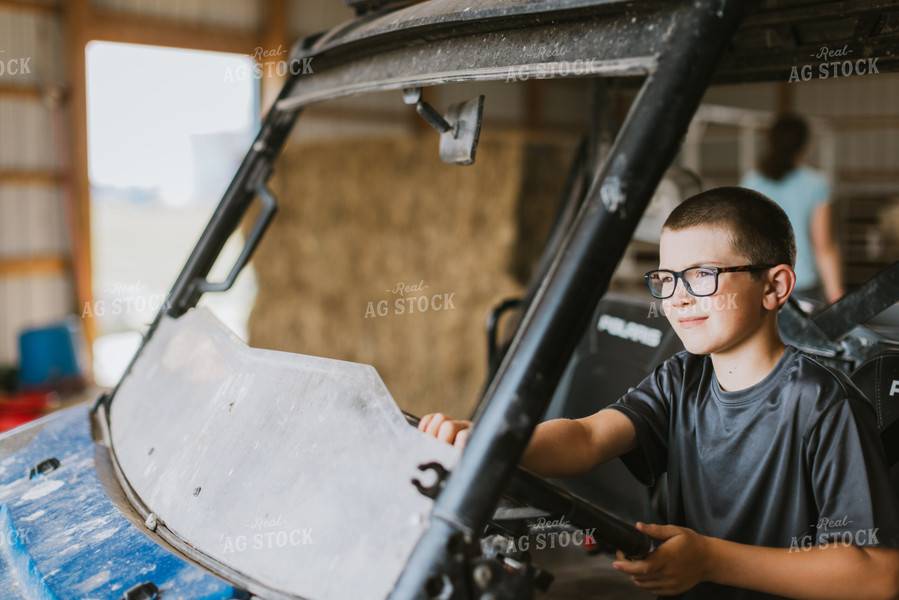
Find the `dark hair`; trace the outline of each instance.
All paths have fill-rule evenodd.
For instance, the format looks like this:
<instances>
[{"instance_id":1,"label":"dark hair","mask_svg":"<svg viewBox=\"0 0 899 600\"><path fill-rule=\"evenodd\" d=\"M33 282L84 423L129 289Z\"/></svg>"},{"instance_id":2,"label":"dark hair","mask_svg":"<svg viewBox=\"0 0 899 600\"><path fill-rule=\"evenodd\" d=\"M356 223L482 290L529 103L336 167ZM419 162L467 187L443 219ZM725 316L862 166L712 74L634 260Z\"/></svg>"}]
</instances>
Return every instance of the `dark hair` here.
<instances>
[{"instance_id":1,"label":"dark hair","mask_svg":"<svg viewBox=\"0 0 899 600\"><path fill-rule=\"evenodd\" d=\"M797 166L798 158L805 147L809 137L809 128L805 120L795 114L784 114L777 118L768 131L768 144L767 151L759 165L760 172L766 177L774 181L779 181Z\"/></svg>"},{"instance_id":2,"label":"dark hair","mask_svg":"<svg viewBox=\"0 0 899 600\"><path fill-rule=\"evenodd\" d=\"M747 259L752 264L786 264L795 268L796 248L794 233L788 217L781 207L765 195L749 189L738 187L720 187L697 194L685 200L670 213L663 226L663 230L677 231L693 227L717 227L727 231L733 250ZM762 278L762 273L752 273L756 277Z\"/></svg>"}]
</instances>

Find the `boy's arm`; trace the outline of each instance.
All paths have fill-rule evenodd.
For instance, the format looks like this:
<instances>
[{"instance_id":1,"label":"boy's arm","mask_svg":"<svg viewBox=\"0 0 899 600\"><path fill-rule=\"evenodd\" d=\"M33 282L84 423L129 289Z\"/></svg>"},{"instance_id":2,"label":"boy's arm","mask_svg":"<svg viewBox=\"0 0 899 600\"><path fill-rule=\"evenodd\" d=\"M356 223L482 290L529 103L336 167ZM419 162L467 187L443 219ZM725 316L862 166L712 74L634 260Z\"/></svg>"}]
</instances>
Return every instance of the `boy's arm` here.
<instances>
[{"instance_id":1,"label":"boy's arm","mask_svg":"<svg viewBox=\"0 0 899 600\"><path fill-rule=\"evenodd\" d=\"M595 466L633 450L637 445L636 431L630 419L618 410L603 410L580 419L556 419L539 423L520 461L522 467L541 477L558 478L574 476L586 472Z\"/></svg>"},{"instance_id":2,"label":"boy's arm","mask_svg":"<svg viewBox=\"0 0 899 600\"><path fill-rule=\"evenodd\" d=\"M567 477L582 473L597 465L634 449L637 445L636 431L629 418L617 410L603 410L584 418L578 419L557 419L538 424L519 464L535 474L544 477ZM464 448L471 422L452 420L440 413L425 415L419 422L419 429L437 438Z\"/></svg>"},{"instance_id":3,"label":"boy's arm","mask_svg":"<svg viewBox=\"0 0 899 600\"><path fill-rule=\"evenodd\" d=\"M899 551L892 548L824 545L807 548L768 548L752 546L700 535L690 529L673 526L647 525L640 523L637 528L663 543L644 560L629 562L621 556L612 566L629 575L636 585L648 592L663 596L679 594L704 581L798 599L892 599L899 598Z\"/></svg>"}]
</instances>

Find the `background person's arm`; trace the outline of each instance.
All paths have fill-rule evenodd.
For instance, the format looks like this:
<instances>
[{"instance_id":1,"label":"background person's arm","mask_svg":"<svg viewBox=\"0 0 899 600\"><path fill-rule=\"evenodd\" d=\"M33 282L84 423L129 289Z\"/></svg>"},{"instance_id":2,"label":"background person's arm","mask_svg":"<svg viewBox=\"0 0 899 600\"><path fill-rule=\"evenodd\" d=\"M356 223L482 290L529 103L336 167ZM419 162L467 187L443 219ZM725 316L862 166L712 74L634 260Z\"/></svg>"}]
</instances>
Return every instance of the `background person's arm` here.
<instances>
[{"instance_id":1,"label":"background person's arm","mask_svg":"<svg viewBox=\"0 0 899 600\"><path fill-rule=\"evenodd\" d=\"M832 232L832 205L828 202L823 202L814 209L811 219L810 230L815 260L827 300L833 302L840 298L844 293L842 282L842 272L837 245Z\"/></svg>"}]
</instances>

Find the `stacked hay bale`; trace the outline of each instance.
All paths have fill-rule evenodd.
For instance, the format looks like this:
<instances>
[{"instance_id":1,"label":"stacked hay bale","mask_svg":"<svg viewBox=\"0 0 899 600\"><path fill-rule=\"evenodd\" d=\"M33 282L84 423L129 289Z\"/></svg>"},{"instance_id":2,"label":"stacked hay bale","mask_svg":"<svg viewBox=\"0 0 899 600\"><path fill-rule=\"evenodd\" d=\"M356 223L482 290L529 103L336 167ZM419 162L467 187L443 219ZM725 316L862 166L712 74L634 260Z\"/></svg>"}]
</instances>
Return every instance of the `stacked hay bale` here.
<instances>
[{"instance_id":1,"label":"stacked hay bale","mask_svg":"<svg viewBox=\"0 0 899 600\"><path fill-rule=\"evenodd\" d=\"M449 166L439 160L436 138L428 132L419 136L384 139L343 140L309 143L285 151L270 183L280 201L280 212L253 258L260 288L249 324L250 345L375 365L400 407L417 415L439 410L460 417L467 416L476 403L486 375L485 318L494 304L522 293L522 262L533 263L534 248L542 246L563 185L567 149L557 142L535 144L519 134L483 134L475 166ZM536 145L549 181L539 185L540 198L532 197L537 189L528 171Z\"/></svg>"}]
</instances>

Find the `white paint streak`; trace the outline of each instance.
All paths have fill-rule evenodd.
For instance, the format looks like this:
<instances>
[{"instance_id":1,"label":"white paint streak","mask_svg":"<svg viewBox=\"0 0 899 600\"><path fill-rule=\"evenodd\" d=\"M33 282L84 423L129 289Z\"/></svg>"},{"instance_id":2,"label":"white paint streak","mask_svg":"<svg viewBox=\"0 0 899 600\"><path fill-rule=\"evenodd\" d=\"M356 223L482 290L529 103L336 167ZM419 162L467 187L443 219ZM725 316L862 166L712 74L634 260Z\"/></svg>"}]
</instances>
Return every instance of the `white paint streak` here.
<instances>
[{"instance_id":1,"label":"white paint streak","mask_svg":"<svg viewBox=\"0 0 899 600\"><path fill-rule=\"evenodd\" d=\"M612 176L605 180L600 190L601 201L608 211L613 213L617 212L619 208L625 199L620 180L618 177Z\"/></svg>"},{"instance_id":2,"label":"white paint streak","mask_svg":"<svg viewBox=\"0 0 899 600\"><path fill-rule=\"evenodd\" d=\"M32 500L41 498L57 490L63 486L65 482L61 480L48 480L38 484L32 489L24 494L21 498L21 500Z\"/></svg>"}]
</instances>

